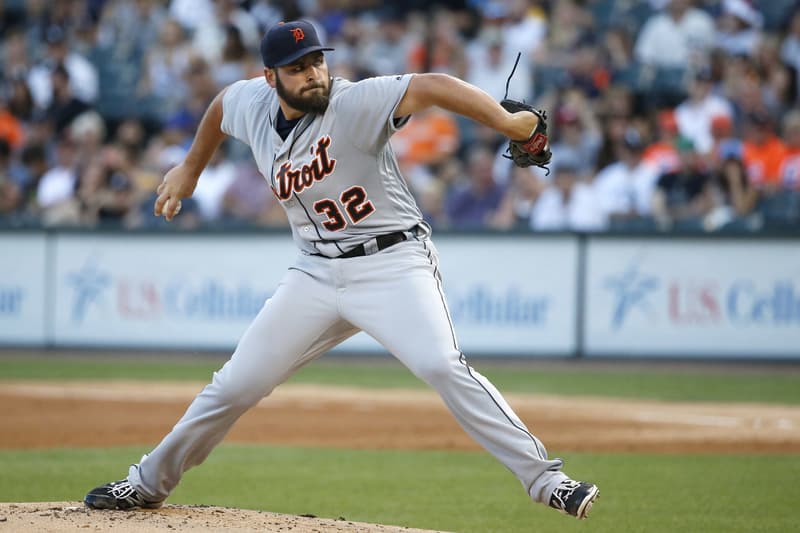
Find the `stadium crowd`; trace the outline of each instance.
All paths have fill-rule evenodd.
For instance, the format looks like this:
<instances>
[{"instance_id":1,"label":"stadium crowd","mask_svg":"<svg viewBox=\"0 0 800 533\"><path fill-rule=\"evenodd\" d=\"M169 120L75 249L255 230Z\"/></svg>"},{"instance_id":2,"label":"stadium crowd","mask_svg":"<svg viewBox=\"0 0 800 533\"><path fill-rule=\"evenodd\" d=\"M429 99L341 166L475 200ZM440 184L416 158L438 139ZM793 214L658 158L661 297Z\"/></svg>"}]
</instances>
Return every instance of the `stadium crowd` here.
<instances>
[{"instance_id":1,"label":"stadium crowd","mask_svg":"<svg viewBox=\"0 0 800 533\"><path fill-rule=\"evenodd\" d=\"M155 228L165 223L152 215L153 194L165 171L182 160L204 109L221 88L239 79L263 75L257 46L266 28L280 20L304 18L315 22L323 40L337 50L326 55L332 75L354 80L377 75L430 71L446 72L467 80L501 100L518 51L523 56L509 87L509 96L548 110L553 157L550 172L516 168L503 155L506 141L490 130L435 108L419 114L390 141L427 220L436 228L468 228L595 231L620 230L752 231L800 227L800 0L474 0L383 2L376 0L4 0L0 10L0 224L16 226L32 224ZM182 228L285 225L286 219L244 144L228 140L213 158L175 224Z\"/></svg>"}]
</instances>

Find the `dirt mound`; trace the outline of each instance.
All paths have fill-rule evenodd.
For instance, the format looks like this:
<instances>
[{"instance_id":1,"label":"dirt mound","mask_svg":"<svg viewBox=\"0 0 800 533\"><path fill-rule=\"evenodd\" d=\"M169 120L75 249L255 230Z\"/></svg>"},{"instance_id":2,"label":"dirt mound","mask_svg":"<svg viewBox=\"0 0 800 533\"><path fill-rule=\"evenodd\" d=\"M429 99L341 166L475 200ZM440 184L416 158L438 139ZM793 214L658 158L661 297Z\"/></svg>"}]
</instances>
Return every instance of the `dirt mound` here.
<instances>
[{"instance_id":1,"label":"dirt mound","mask_svg":"<svg viewBox=\"0 0 800 533\"><path fill-rule=\"evenodd\" d=\"M252 532L332 533L336 532L425 533L425 530L354 522L343 519L335 520L312 517L287 515L258 511L205 506L168 505L156 510L114 511L89 510L81 502L42 502L38 503L0 503L0 533L80 531L86 529L96 532L112 531L116 533L199 532L217 532L221 531Z\"/></svg>"}]
</instances>

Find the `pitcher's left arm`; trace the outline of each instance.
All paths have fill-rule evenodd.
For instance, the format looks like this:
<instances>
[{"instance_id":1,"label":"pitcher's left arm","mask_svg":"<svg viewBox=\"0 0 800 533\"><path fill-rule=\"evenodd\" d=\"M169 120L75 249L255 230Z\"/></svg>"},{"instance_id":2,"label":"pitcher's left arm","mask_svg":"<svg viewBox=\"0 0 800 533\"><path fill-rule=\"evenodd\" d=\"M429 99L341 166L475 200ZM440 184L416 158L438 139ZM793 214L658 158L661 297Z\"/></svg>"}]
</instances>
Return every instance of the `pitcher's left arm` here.
<instances>
[{"instance_id":1,"label":"pitcher's left arm","mask_svg":"<svg viewBox=\"0 0 800 533\"><path fill-rule=\"evenodd\" d=\"M550 162L549 144L546 132L546 114L524 103L508 100L498 103L488 94L479 88L452 76L440 73L415 74L409 84L405 94L395 110L394 117L399 118L434 105L469 118L493 129L510 139L509 149L511 157L518 166L527 166L532 165L543 166Z\"/></svg>"}]
</instances>

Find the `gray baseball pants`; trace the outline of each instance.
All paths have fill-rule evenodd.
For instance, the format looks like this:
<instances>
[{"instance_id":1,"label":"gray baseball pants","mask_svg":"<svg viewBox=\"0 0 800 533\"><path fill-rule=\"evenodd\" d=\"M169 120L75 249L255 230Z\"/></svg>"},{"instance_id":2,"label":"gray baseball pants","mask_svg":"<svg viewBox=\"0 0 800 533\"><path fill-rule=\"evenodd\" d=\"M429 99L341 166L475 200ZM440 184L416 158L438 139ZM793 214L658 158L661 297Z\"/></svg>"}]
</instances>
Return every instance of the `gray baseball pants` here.
<instances>
[{"instance_id":1,"label":"gray baseball pants","mask_svg":"<svg viewBox=\"0 0 800 533\"><path fill-rule=\"evenodd\" d=\"M442 289L437 251L429 239L404 241L376 254L346 259L330 259L318 256L300 255L242 337L234 353L190 405L182 418L151 453L130 468L128 480L148 501L164 501L179 482L184 472L203 462L215 446L221 442L238 418L304 365L362 329L373 337L417 376L436 390L463 429L518 477L532 499L546 504L552 491L566 476L561 472L562 460L548 460L544 446L533 436L493 385L468 365L458 347Z\"/></svg>"}]
</instances>

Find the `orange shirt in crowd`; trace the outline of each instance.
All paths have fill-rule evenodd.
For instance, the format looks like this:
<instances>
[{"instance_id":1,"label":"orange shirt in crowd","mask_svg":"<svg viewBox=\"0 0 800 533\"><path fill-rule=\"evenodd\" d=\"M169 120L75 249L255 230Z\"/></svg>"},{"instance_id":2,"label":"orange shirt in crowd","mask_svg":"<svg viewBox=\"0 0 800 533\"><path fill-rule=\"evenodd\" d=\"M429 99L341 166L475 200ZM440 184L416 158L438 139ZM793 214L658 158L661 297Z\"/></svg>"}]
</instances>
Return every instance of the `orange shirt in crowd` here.
<instances>
[{"instance_id":1,"label":"orange shirt in crowd","mask_svg":"<svg viewBox=\"0 0 800 533\"><path fill-rule=\"evenodd\" d=\"M19 148L21 146L24 136L24 132L20 121L6 109L0 109L0 139L5 139L13 149Z\"/></svg>"},{"instance_id":2,"label":"orange shirt in crowd","mask_svg":"<svg viewBox=\"0 0 800 533\"><path fill-rule=\"evenodd\" d=\"M780 173L781 183L784 188L791 189L800 190L800 147L795 148L787 148L786 152L781 164Z\"/></svg>"},{"instance_id":3,"label":"orange shirt in crowd","mask_svg":"<svg viewBox=\"0 0 800 533\"><path fill-rule=\"evenodd\" d=\"M438 162L454 153L458 146L460 137L457 123L451 114L435 109L429 109L412 117L408 124L392 136L391 144L399 160L404 164L430 164Z\"/></svg>"},{"instance_id":4,"label":"orange shirt in crowd","mask_svg":"<svg viewBox=\"0 0 800 533\"><path fill-rule=\"evenodd\" d=\"M680 169L681 163L680 157L672 142L659 141L648 146L643 155L643 160L658 169L660 174L675 172Z\"/></svg>"},{"instance_id":5,"label":"orange shirt in crowd","mask_svg":"<svg viewBox=\"0 0 800 533\"><path fill-rule=\"evenodd\" d=\"M751 183L756 186L771 185L780 185L780 168L786 152L786 147L780 139L774 135L761 144L757 144L750 142L743 142L743 160Z\"/></svg>"}]
</instances>

